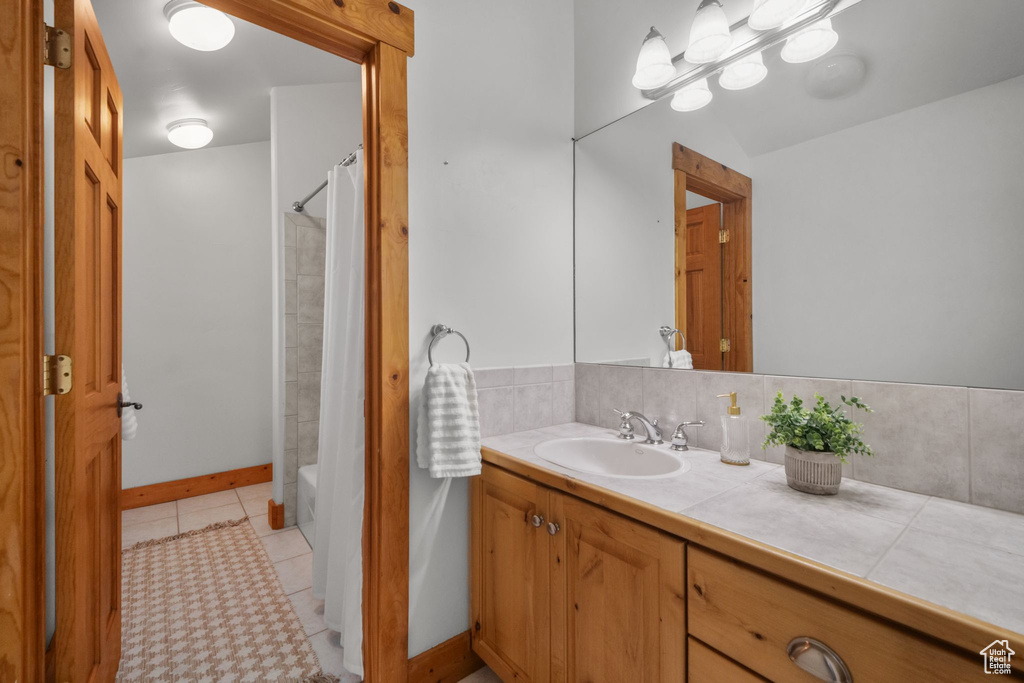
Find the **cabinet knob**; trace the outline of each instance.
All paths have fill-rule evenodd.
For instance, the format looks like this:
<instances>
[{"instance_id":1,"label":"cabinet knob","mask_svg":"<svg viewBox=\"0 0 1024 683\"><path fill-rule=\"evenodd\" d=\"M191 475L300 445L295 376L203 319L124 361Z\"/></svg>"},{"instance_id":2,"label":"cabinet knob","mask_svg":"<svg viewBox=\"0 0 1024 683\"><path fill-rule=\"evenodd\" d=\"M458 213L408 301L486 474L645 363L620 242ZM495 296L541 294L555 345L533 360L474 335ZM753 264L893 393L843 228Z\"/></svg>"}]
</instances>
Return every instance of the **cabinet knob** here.
<instances>
[{"instance_id":1,"label":"cabinet knob","mask_svg":"<svg viewBox=\"0 0 1024 683\"><path fill-rule=\"evenodd\" d=\"M840 656L828 646L813 638L803 636L792 639L787 646L787 653L793 663L819 680L835 683L852 683L853 679L852 675Z\"/></svg>"},{"instance_id":2,"label":"cabinet knob","mask_svg":"<svg viewBox=\"0 0 1024 683\"><path fill-rule=\"evenodd\" d=\"M548 533L553 536L557 534L560 529L559 524L554 522L549 522L547 526Z\"/></svg>"},{"instance_id":3,"label":"cabinet knob","mask_svg":"<svg viewBox=\"0 0 1024 683\"><path fill-rule=\"evenodd\" d=\"M544 521L544 517L540 515L534 514L531 518L531 522L534 527L540 527Z\"/></svg>"}]
</instances>

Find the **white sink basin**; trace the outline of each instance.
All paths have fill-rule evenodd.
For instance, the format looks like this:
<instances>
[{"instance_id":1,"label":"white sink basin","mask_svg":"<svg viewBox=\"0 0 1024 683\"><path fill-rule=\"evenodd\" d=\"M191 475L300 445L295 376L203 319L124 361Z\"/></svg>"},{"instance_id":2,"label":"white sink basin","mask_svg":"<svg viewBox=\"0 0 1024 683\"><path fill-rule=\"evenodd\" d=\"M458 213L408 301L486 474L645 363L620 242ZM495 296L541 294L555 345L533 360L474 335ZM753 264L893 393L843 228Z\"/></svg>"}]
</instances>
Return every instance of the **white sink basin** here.
<instances>
[{"instance_id":1,"label":"white sink basin","mask_svg":"<svg viewBox=\"0 0 1024 683\"><path fill-rule=\"evenodd\" d=\"M589 437L557 439L540 444L533 449L538 457L560 466L581 472L626 479L655 479L672 477L689 470L689 464L678 457L665 445L658 446L646 445L641 442Z\"/></svg>"}]
</instances>

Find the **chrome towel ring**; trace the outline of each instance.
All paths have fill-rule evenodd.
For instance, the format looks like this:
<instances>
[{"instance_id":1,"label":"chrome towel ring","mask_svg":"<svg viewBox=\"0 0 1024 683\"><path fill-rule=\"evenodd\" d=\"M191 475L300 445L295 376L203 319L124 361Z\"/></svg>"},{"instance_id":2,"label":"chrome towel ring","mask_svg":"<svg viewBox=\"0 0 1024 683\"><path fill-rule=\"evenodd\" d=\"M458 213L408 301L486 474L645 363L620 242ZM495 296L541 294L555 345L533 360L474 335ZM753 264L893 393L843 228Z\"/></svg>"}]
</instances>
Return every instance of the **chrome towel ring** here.
<instances>
[{"instance_id":1,"label":"chrome towel ring","mask_svg":"<svg viewBox=\"0 0 1024 683\"><path fill-rule=\"evenodd\" d=\"M455 334L461 337L466 347L466 358L465 362L468 362L470 358L470 346L465 336L460 332L452 328L439 323L434 325L431 329L432 339L428 348L428 360L430 365L433 365L432 355L432 351L435 345L438 341L451 334Z\"/></svg>"},{"instance_id":2,"label":"chrome towel ring","mask_svg":"<svg viewBox=\"0 0 1024 683\"><path fill-rule=\"evenodd\" d=\"M686 341L682 332L678 329L667 326L663 326L659 328L659 332L665 342L668 352L669 366L671 369L674 365L672 358L672 352L675 351L673 341L673 336L678 335L682 341L682 350L686 350Z\"/></svg>"}]
</instances>

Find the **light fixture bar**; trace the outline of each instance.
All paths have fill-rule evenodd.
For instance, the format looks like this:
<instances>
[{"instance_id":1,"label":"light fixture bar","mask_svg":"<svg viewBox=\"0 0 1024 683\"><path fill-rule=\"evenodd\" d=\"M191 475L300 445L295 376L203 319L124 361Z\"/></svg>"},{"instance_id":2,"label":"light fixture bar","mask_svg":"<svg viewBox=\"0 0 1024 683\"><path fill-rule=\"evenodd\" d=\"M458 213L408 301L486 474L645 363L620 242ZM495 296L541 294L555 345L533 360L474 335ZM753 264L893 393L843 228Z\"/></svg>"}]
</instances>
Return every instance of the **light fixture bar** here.
<instances>
[{"instance_id":1,"label":"light fixture bar","mask_svg":"<svg viewBox=\"0 0 1024 683\"><path fill-rule=\"evenodd\" d=\"M667 84L659 88L642 91L642 95L649 100L655 101L671 95L688 85L709 77L752 54L765 50L784 41L791 36L825 18L834 16L860 2L862 0L823 0L823 2L802 16L796 21L778 28L758 32L748 28L746 18L732 25L729 32L735 35L737 31L752 34L750 39L721 59L712 63L697 65L678 76ZM684 52L672 58L674 65L684 61Z\"/></svg>"}]
</instances>

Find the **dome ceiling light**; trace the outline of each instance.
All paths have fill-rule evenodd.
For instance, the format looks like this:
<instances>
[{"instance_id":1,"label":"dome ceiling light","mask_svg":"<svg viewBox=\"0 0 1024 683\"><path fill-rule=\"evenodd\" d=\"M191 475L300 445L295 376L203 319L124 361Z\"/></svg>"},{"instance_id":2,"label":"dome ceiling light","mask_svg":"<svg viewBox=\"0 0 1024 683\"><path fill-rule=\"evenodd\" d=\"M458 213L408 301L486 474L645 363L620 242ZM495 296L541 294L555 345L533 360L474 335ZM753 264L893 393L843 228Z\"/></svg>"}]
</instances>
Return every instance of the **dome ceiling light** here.
<instances>
[{"instance_id":1,"label":"dome ceiling light","mask_svg":"<svg viewBox=\"0 0 1024 683\"><path fill-rule=\"evenodd\" d=\"M647 99L658 100L672 95L671 107L678 111L692 111L707 105L713 97L707 84L709 77L719 74L718 83L724 90L737 91L752 87L764 80L767 74L763 53L767 49L783 43L782 57L785 62L796 64L813 61L825 55L835 47L840 38L832 26L832 17L862 0L754 0L751 15L730 26L721 0L701 0L690 28L689 44L683 53L672 56L663 35L652 28L642 45L632 83ZM808 78L807 87L830 93L838 84L821 75ZM857 81L848 92L854 91L865 74L848 65L841 68L851 70L843 77ZM819 95L815 97L832 97L841 95Z\"/></svg>"},{"instance_id":2,"label":"dome ceiling light","mask_svg":"<svg viewBox=\"0 0 1024 683\"><path fill-rule=\"evenodd\" d=\"M167 125L167 138L172 144L185 149L197 149L205 146L213 139L213 132L208 126L206 120L195 118L188 118L175 121Z\"/></svg>"},{"instance_id":3,"label":"dome ceiling light","mask_svg":"<svg viewBox=\"0 0 1024 683\"><path fill-rule=\"evenodd\" d=\"M224 48L232 39L235 32L234 24L227 15L193 0L172 0L164 6L164 14L168 22L170 34L179 42L186 46L199 51L214 51Z\"/></svg>"}]
</instances>

